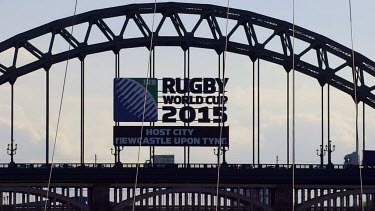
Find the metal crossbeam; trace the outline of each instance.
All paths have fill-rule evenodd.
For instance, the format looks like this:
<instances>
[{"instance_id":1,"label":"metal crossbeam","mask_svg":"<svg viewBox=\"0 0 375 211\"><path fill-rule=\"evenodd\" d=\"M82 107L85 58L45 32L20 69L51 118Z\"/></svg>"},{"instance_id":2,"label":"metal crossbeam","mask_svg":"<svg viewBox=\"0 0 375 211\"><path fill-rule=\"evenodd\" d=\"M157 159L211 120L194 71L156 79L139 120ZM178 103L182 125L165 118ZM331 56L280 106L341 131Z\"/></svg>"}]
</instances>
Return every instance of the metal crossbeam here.
<instances>
[{"instance_id":1,"label":"metal crossbeam","mask_svg":"<svg viewBox=\"0 0 375 211\"><path fill-rule=\"evenodd\" d=\"M4 74L6 73L7 69L4 65L0 64L0 72Z\"/></svg>"},{"instance_id":2,"label":"metal crossbeam","mask_svg":"<svg viewBox=\"0 0 375 211\"><path fill-rule=\"evenodd\" d=\"M109 41L110 41L114 40L115 36L115 35L105 22L101 19L97 20L96 24L98 27L103 33Z\"/></svg>"},{"instance_id":3,"label":"metal crossbeam","mask_svg":"<svg viewBox=\"0 0 375 211\"><path fill-rule=\"evenodd\" d=\"M180 36L181 36L185 35L187 31L186 30L186 29L183 24L183 23L178 14L175 13L170 16L170 17L173 24L176 30L179 35Z\"/></svg>"},{"instance_id":4,"label":"metal crossbeam","mask_svg":"<svg viewBox=\"0 0 375 211\"><path fill-rule=\"evenodd\" d=\"M151 35L151 32L149 28L145 22L140 14L135 14L135 16L133 18L134 21L143 35L145 36L143 37L147 37Z\"/></svg>"},{"instance_id":5,"label":"metal crossbeam","mask_svg":"<svg viewBox=\"0 0 375 211\"><path fill-rule=\"evenodd\" d=\"M219 25L218 24L217 20L215 19L217 18L211 15L207 15L209 16L206 18L212 34L215 40L216 39L221 38L223 36Z\"/></svg>"},{"instance_id":6,"label":"metal crossbeam","mask_svg":"<svg viewBox=\"0 0 375 211\"><path fill-rule=\"evenodd\" d=\"M282 43L283 52L285 56L291 56L293 52L293 48L291 40L289 35L285 34L286 33L281 33L280 35L281 45Z\"/></svg>"},{"instance_id":7,"label":"metal crossbeam","mask_svg":"<svg viewBox=\"0 0 375 211\"><path fill-rule=\"evenodd\" d=\"M60 30L59 33L73 48L78 48L80 44L78 40L74 37L64 28Z\"/></svg>"},{"instance_id":8,"label":"metal crossbeam","mask_svg":"<svg viewBox=\"0 0 375 211\"><path fill-rule=\"evenodd\" d=\"M325 49L320 48L316 50L318 62L319 68L324 69L329 68L329 66L327 52ZM323 65L324 63L324 67Z\"/></svg>"},{"instance_id":9,"label":"metal crossbeam","mask_svg":"<svg viewBox=\"0 0 375 211\"><path fill-rule=\"evenodd\" d=\"M24 44L23 42L23 47L32 54L39 59L41 59L43 55L43 53L37 48L30 43L29 42L25 42Z\"/></svg>"},{"instance_id":10,"label":"metal crossbeam","mask_svg":"<svg viewBox=\"0 0 375 211\"><path fill-rule=\"evenodd\" d=\"M243 25L245 32L246 35L249 43L249 45L254 46L259 44L258 41L253 25L250 23L248 23Z\"/></svg>"}]
</instances>

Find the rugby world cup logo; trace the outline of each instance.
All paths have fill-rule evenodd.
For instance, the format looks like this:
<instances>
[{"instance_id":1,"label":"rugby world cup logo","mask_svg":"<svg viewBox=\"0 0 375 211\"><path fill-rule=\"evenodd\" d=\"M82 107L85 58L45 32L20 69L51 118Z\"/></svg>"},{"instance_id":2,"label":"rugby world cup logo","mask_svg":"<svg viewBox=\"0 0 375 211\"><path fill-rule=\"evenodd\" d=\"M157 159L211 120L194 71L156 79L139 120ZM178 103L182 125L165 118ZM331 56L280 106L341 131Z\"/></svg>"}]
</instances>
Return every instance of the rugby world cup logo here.
<instances>
[{"instance_id":1,"label":"rugby world cup logo","mask_svg":"<svg viewBox=\"0 0 375 211\"><path fill-rule=\"evenodd\" d=\"M114 78L114 121L117 122L156 122L158 119L158 97L157 78ZM143 111L144 113L144 120L143 117Z\"/></svg>"}]
</instances>

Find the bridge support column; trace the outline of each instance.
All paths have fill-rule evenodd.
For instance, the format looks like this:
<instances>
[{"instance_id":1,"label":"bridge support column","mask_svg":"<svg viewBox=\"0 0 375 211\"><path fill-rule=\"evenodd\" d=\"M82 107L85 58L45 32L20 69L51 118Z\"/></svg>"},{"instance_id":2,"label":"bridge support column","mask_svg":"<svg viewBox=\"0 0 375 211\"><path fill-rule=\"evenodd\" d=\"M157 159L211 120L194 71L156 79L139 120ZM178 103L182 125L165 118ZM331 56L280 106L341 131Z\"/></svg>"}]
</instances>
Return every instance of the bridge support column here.
<instances>
[{"instance_id":1,"label":"bridge support column","mask_svg":"<svg viewBox=\"0 0 375 211\"><path fill-rule=\"evenodd\" d=\"M88 199L90 210L95 211L109 211L111 210L109 198L109 187L107 186L102 185L100 186L95 186L88 189Z\"/></svg>"},{"instance_id":2,"label":"bridge support column","mask_svg":"<svg viewBox=\"0 0 375 211\"><path fill-rule=\"evenodd\" d=\"M283 186L278 186L274 191L274 200L272 200L274 204L270 206L277 208L274 210L279 211L292 210L293 204L293 193L292 186L290 185L281 185Z\"/></svg>"}]
</instances>

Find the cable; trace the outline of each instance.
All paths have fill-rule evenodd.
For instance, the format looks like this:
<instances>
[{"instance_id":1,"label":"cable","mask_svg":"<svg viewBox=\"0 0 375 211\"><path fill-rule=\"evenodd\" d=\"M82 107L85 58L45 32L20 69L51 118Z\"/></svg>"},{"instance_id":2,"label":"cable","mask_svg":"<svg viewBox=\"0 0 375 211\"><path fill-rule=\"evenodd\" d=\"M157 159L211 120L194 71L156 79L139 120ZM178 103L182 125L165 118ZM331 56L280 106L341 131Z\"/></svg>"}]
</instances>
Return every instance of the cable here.
<instances>
[{"instance_id":1,"label":"cable","mask_svg":"<svg viewBox=\"0 0 375 211\"><path fill-rule=\"evenodd\" d=\"M252 109L253 113L252 117L253 119L252 118L253 134L252 132L253 138L253 164L255 167L255 63L253 60L253 85L252 83L253 87L253 100L252 105L253 103L252 107L253 105Z\"/></svg>"},{"instance_id":2,"label":"cable","mask_svg":"<svg viewBox=\"0 0 375 211\"><path fill-rule=\"evenodd\" d=\"M353 23L352 14L352 7L351 0L348 1L349 5L350 23L351 38L352 56L352 70L353 78L354 90L355 110L355 127L356 149L358 158L358 162L360 177L360 189L361 193L360 200L362 211L364 211L364 207L362 201L363 201L362 196L363 198L363 185L362 170L363 166L361 164L360 158L359 142L358 133L359 135L358 126L358 105L357 86L358 86L357 81L358 78L355 66L355 62L354 41Z\"/></svg>"},{"instance_id":3,"label":"cable","mask_svg":"<svg viewBox=\"0 0 375 211\"><path fill-rule=\"evenodd\" d=\"M362 133L363 133L362 139L363 137L363 151L367 150L366 149L365 139L366 135L365 137L366 131L366 126L365 122L366 124L365 119L366 121L365 114L365 104L363 101L363 110L362 108L363 114L363 120L362 118L363 122L362 124L363 126L362 130L363 129Z\"/></svg>"},{"instance_id":4,"label":"cable","mask_svg":"<svg viewBox=\"0 0 375 211\"><path fill-rule=\"evenodd\" d=\"M66 82L68 68L70 56L70 53L71 45L69 44L66 63L64 76L63 83L62 91L60 101L58 116L56 130L54 139L54 143L53 147L51 164L49 176L47 189L46 200L47 200L44 207L44 211L46 211L48 202L49 191L50 187L52 174L54 162L54 158L57 140L57 137L59 129L60 120L62 109L63 102L65 90L65 86ZM75 0L75 5L74 10L73 21L71 29L71 35L73 35L74 29L75 19L77 8L78 0Z\"/></svg>"},{"instance_id":5,"label":"cable","mask_svg":"<svg viewBox=\"0 0 375 211\"><path fill-rule=\"evenodd\" d=\"M216 202L215 210L218 211L219 199L220 199L219 195L220 175L220 166L221 168L220 161L220 151L222 147L222 136L224 121L223 123L224 112L224 108L225 102L223 102L222 105L221 122L220 129L219 148L218 154L217 175L216 194L217 199ZM226 58L228 43L228 28L230 4L230 0L227 0L227 8L226 27L225 46L224 50L223 59L223 75L222 79L224 84L225 84L225 75L226 62ZM223 87L223 100L225 97L225 85Z\"/></svg>"},{"instance_id":6,"label":"cable","mask_svg":"<svg viewBox=\"0 0 375 211\"><path fill-rule=\"evenodd\" d=\"M258 161L258 165L260 165L260 60L258 57L257 77L257 145L258 153L257 151Z\"/></svg>"},{"instance_id":7,"label":"cable","mask_svg":"<svg viewBox=\"0 0 375 211\"><path fill-rule=\"evenodd\" d=\"M290 119L289 121L290 116L289 111L290 113L290 106L289 108L290 101L289 97L290 93L290 87L289 89L290 84L289 79L290 81L290 73L288 70L287 75L287 113L287 132L286 136L287 142L287 164L289 167L290 161L290 152L289 154L290 146Z\"/></svg>"},{"instance_id":8,"label":"cable","mask_svg":"<svg viewBox=\"0 0 375 211\"><path fill-rule=\"evenodd\" d=\"M133 192L133 194L132 211L136 210L135 209L136 191L138 180L139 168L140 152L142 144L143 134L144 123L146 106L147 95L149 76L149 72L151 72L151 59L153 47L154 29L155 17L157 4L157 0L155 0L154 3L154 7L152 23L151 35L150 46L149 50L150 50L148 62L147 68L148 67L146 75L147 79L146 78L146 83L144 95L144 100L142 117L142 121L140 139L138 149L137 159L136 172L135 182Z\"/></svg>"},{"instance_id":9,"label":"cable","mask_svg":"<svg viewBox=\"0 0 375 211\"><path fill-rule=\"evenodd\" d=\"M323 166L324 162L324 155L325 157L324 150L324 87L325 86L321 85L321 141L320 154L320 158L321 166Z\"/></svg>"},{"instance_id":10,"label":"cable","mask_svg":"<svg viewBox=\"0 0 375 211\"><path fill-rule=\"evenodd\" d=\"M295 56L294 52L295 42L295 0L293 0L293 25L293 29L292 54L292 69L293 67L292 74L292 146L293 144L292 153L293 155L292 160L293 164L292 169L292 180L293 200L293 206L292 210L294 211L295 209L295 161Z\"/></svg>"}]
</instances>

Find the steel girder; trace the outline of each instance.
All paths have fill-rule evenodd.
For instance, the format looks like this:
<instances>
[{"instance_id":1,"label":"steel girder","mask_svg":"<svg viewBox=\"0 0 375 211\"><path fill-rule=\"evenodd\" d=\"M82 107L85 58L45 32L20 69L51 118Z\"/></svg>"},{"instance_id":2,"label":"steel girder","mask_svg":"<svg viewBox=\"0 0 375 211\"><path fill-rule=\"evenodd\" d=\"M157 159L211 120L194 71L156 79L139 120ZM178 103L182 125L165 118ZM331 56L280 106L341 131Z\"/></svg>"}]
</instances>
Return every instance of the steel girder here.
<instances>
[{"instance_id":1,"label":"steel girder","mask_svg":"<svg viewBox=\"0 0 375 211\"><path fill-rule=\"evenodd\" d=\"M150 48L151 28L146 22L143 16L147 14L152 14L154 10L154 4L133 4L123 6L92 11L77 15L73 22L73 17L57 20L20 34L0 43L0 54L9 49L14 49L12 65L6 66L0 60L0 85L8 82L14 84L17 78L39 69L49 69L52 65L66 60L68 53L73 58L84 59L86 55L107 51L118 53L122 48L145 47ZM228 31L228 51L238 54L247 55L254 61L258 58L281 65L289 72L292 68L292 55L295 54L295 70L317 79L321 85L329 84L346 93L354 98L354 87L353 80L346 79L337 75L345 68L352 67L352 50L326 37L295 25L295 38L308 44L306 48L298 54L294 53L292 44L293 26L287 22L251 12L235 9L230 9L229 19L235 21L235 26ZM158 3L156 11L162 18L155 28L153 46L181 46L183 50L192 47L214 49L220 54L224 51L225 41L225 31L218 22L219 18L226 19L227 8L212 5L179 3ZM375 85L371 85L368 81L375 79L375 63L359 53L355 52L355 80L357 80L357 90L358 102L362 101L375 109ZM82 42L69 32L68 27L72 26L74 21L75 25L88 23L87 31ZM47 34L51 34L48 51L44 53L37 47L29 41ZM61 36L65 42L72 46L72 50L53 54L54 43L56 36ZM106 23L106 18L121 17L122 15L124 20L120 33L116 34ZM34 56L36 60L22 66L18 66L18 53L21 47ZM170 19L176 31L176 36L164 36L158 35L166 19ZM93 25L97 27L107 40L96 44L88 44ZM200 17L191 31L187 30L181 18L181 14L197 15ZM134 38L127 38L123 35L132 19L142 36ZM213 38L199 37L195 35L202 22L207 22ZM258 39L257 31L253 26L265 28L273 32L262 44ZM267 48L271 40L280 37L282 52L273 51ZM233 40L232 35L239 30L244 30L247 43L240 43ZM317 54L317 64L304 61L300 58L311 51ZM328 53L343 60L343 64L331 68ZM364 71L369 78L364 79Z\"/></svg>"}]
</instances>

